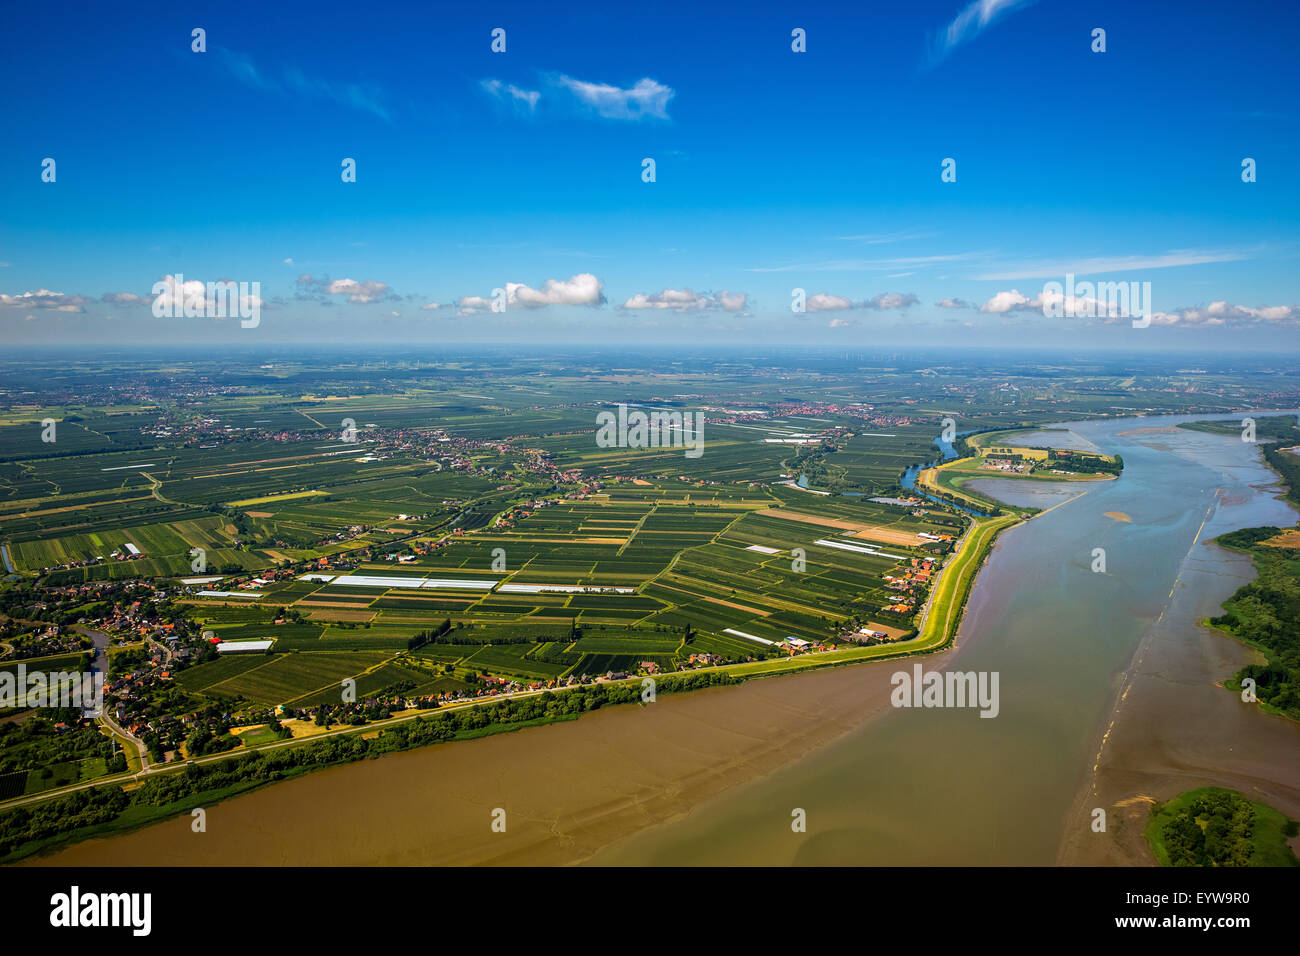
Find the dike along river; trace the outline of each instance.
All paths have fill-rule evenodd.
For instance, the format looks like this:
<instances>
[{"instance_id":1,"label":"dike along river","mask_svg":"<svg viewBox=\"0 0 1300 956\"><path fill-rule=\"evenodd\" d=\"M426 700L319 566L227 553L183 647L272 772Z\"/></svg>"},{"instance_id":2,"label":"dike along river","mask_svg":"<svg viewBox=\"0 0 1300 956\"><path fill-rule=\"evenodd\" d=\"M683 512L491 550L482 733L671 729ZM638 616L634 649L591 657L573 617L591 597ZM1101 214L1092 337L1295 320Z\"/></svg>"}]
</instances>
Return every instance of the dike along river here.
<instances>
[{"instance_id":1,"label":"dike along river","mask_svg":"<svg viewBox=\"0 0 1300 956\"><path fill-rule=\"evenodd\" d=\"M984 489L1016 502L1055 508L1003 534L978 578L955 648L930 657L830 669L672 697L644 707L610 708L572 722L384 757L309 775L209 808L206 833L192 834L188 816L106 840L88 841L34 862L66 865L563 863L638 864L955 864L1148 863L1139 834L1147 803L1207 783L1227 783L1300 819L1300 726L1265 715L1214 684L1253 658L1250 652L1196 624L1253 574L1248 559L1208 544L1212 537L1235 528L1296 523L1258 449L1237 439L1171 428L1189 416L1078 422L1039 440L1122 454L1126 471L1117 481L1069 484L991 479ZM919 662L928 670L997 671L1000 713L983 720L976 709L895 709L889 704L890 676ZM1090 833L1089 810L1108 807L1113 823L1106 834ZM506 811L506 832L492 832L492 813ZM796 809L806 814L806 833L791 830ZM1105 551L1106 573L1093 572L1098 548Z\"/></svg>"}]
</instances>

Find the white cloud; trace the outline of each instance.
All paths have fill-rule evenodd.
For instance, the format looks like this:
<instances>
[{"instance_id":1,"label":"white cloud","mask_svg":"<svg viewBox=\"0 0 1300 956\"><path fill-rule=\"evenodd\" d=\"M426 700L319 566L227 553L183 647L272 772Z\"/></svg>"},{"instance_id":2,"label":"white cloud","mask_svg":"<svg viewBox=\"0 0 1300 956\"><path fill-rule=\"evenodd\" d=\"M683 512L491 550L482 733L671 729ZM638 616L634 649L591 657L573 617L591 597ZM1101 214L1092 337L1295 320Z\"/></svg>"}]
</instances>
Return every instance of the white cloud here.
<instances>
[{"instance_id":1,"label":"white cloud","mask_svg":"<svg viewBox=\"0 0 1300 956\"><path fill-rule=\"evenodd\" d=\"M680 313L719 310L735 313L743 311L747 303L747 293L722 290L716 293L697 293L688 288L680 290L665 289L658 293L649 294L637 293L625 301L620 308L628 310L672 310Z\"/></svg>"},{"instance_id":2,"label":"white cloud","mask_svg":"<svg viewBox=\"0 0 1300 956\"><path fill-rule=\"evenodd\" d=\"M953 298L949 297L941 300L934 304L938 307L948 309L967 309L974 308L973 304L959 298Z\"/></svg>"},{"instance_id":3,"label":"white cloud","mask_svg":"<svg viewBox=\"0 0 1300 956\"><path fill-rule=\"evenodd\" d=\"M589 272L572 276L569 280L547 279L540 290L521 283L507 283L505 287L507 306L516 305L532 308L554 305L593 306L601 304L605 301L602 281Z\"/></svg>"},{"instance_id":4,"label":"white cloud","mask_svg":"<svg viewBox=\"0 0 1300 956\"><path fill-rule=\"evenodd\" d=\"M154 308L167 314L184 311L186 303L202 303L206 301L206 287L204 282L200 280L179 281L172 275L168 274L160 281L164 288L154 298Z\"/></svg>"},{"instance_id":5,"label":"white cloud","mask_svg":"<svg viewBox=\"0 0 1300 956\"><path fill-rule=\"evenodd\" d=\"M178 283L175 276L168 274L155 285L155 289L161 284L162 290L156 293L152 301L155 314L159 312L166 314L188 312L190 308L210 314L216 311L218 304L225 305L217 289L210 297L206 282L199 280L188 280ZM231 304L242 313L263 307L264 302L260 297L251 293L240 295L236 294ZM223 278L219 283L230 283L234 293L240 286Z\"/></svg>"},{"instance_id":6,"label":"white cloud","mask_svg":"<svg viewBox=\"0 0 1300 956\"><path fill-rule=\"evenodd\" d=\"M919 299L915 294L891 293L881 293L863 303L864 308L881 310L898 309L903 309L919 303Z\"/></svg>"},{"instance_id":7,"label":"white cloud","mask_svg":"<svg viewBox=\"0 0 1300 956\"><path fill-rule=\"evenodd\" d=\"M337 295L346 295L350 303L363 304L379 301L390 296L390 289L385 283L372 280L358 281L346 278L331 281L326 290L328 294Z\"/></svg>"},{"instance_id":8,"label":"white cloud","mask_svg":"<svg viewBox=\"0 0 1300 956\"><path fill-rule=\"evenodd\" d=\"M855 320L837 317L832 319L828 324L828 327L833 328L849 327L857 324Z\"/></svg>"},{"instance_id":9,"label":"white cloud","mask_svg":"<svg viewBox=\"0 0 1300 956\"><path fill-rule=\"evenodd\" d=\"M721 290L716 294L715 298L724 311L733 312L738 312L743 311L747 303L747 293L732 293L727 290Z\"/></svg>"},{"instance_id":10,"label":"white cloud","mask_svg":"<svg viewBox=\"0 0 1300 956\"><path fill-rule=\"evenodd\" d=\"M326 277L317 278L305 273L300 275L296 281L298 288L298 298L329 302L328 296L345 296L348 302L354 304L365 304L398 299L387 284L376 280L358 280L347 278L332 280Z\"/></svg>"},{"instance_id":11,"label":"white cloud","mask_svg":"<svg viewBox=\"0 0 1300 956\"><path fill-rule=\"evenodd\" d=\"M1192 327L1210 327L1275 325L1300 325L1300 305L1282 306L1267 306L1256 308L1232 304L1220 299L1204 307L1189 307L1169 313L1156 312L1151 315L1152 325Z\"/></svg>"},{"instance_id":12,"label":"white cloud","mask_svg":"<svg viewBox=\"0 0 1300 956\"><path fill-rule=\"evenodd\" d=\"M561 75L554 81L604 118L615 119L636 120L649 117L663 119L669 119L666 111L668 102L676 93L673 89L650 78L643 78L630 88L626 89L607 84L582 81L566 75Z\"/></svg>"},{"instance_id":13,"label":"white cloud","mask_svg":"<svg viewBox=\"0 0 1300 956\"><path fill-rule=\"evenodd\" d=\"M866 309L879 310L902 309L919 303L919 299L912 293L882 293L857 304L845 297L824 293L818 293L805 299L805 311L813 312L843 311L853 309Z\"/></svg>"},{"instance_id":14,"label":"white cloud","mask_svg":"<svg viewBox=\"0 0 1300 956\"><path fill-rule=\"evenodd\" d=\"M806 312L837 311L852 309L854 305L850 299L843 297L825 293L818 293L806 298L805 303Z\"/></svg>"},{"instance_id":15,"label":"white cloud","mask_svg":"<svg viewBox=\"0 0 1300 956\"><path fill-rule=\"evenodd\" d=\"M998 292L979 308L981 312L1001 314L1013 311L1037 308L1041 310L1041 304L1022 295L1016 289Z\"/></svg>"},{"instance_id":16,"label":"white cloud","mask_svg":"<svg viewBox=\"0 0 1300 956\"><path fill-rule=\"evenodd\" d=\"M84 312L84 305L90 301L86 296L62 293L44 289L40 289L15 295L0 294L0 307L47 309L66 312Z\"/></svg>"},{"instance_id":17,"label":"white cloud","mask_svg":"<svg viewBox=\"0 0 1300 956\"><path fill-rule=\"evenodd\" d=\"M1123 300L1106 298L1100 299L1090 296L1067 295L1062 292L1044 289L1034 302L1035 306L1047 314L1083 317L1122 318L1129 314L1124 310L1128 307L1127 294Z\"/></svg>"},{"instance_id":18,"label":"white cloud","mask_svg":"<svg viewBox=\"0 0 1300 956\"><path fill-rule=\"evenodd\" d=\"M580 273L565 280L547 279L540 289L520 283L507 282L504 288L506 308L541 308L552 305L583 306L597 306L604 303L603 282L592 273ZM458 300L459 314L466 315L490 311L494 300L478 296L466 296Z\"/></svg>"},{"instance_id":19,"label":"white cloud","mask_svg":"<svg viewBox=\"0 0 1300 956\"><path fill-rule=\"evenodd\" d=\"M1045 289L1032 299L1013 290L998 292L979 308L981 312L996 314L1006 314L1014 312L1037 312L1048 315L1084 318L1119 319L1132 317L1128 295L1098 298L1093 296L1068 295L1061 291Z\"/></svg>"},{"instance_id":20,"label":"white cloud","mask_svg":"<svg viewBox=\"0 0 1300 956\"><path fill-rule=\"evenodd\" d=\"M441 304L437 302L430 302L420 307L422 311L433 311L442 308Z\"/></svg>"},{"instance_id":21,"label":"white cloud","mask_svg":"<svg viewBox=\"0 0 1300 956\"><path fill-rule=\"evenodd\" d=\"M466 296L457 301L459 315L468 315L491 311L492 304L491 300L476 296Z\"/></svg>"}]
</instances>

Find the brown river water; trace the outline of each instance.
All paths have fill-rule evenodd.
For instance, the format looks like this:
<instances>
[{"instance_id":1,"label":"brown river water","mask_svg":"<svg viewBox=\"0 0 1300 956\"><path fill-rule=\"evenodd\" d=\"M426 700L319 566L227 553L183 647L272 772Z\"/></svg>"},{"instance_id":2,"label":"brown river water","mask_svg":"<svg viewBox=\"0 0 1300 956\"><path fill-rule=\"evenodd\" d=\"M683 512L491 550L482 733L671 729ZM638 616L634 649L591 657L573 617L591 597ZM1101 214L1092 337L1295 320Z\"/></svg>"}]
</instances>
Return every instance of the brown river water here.
<instances>
[{"instance_id":1,"label":"brown river water","mask_svg":"<svg viewBox=\"0 0 1300 956\"><path fill-rule=\"evenodd\" d=\"M1149 803L1207 783L1231 786L1300 819L1300 725L1267 716L1216 684L1256 655L1197 624L1253 574L1249 560L1208 543L1214 536L1239 527L1296 523L1256 449L1235 438L1146 428L1188 419L1165 417L1072 424L1073 437L1053 433L1049 441L1123 454L1127 469L1118 481L1060 484L994 478L979 487L1012 501L1059 507L1003 534L978 578L955 648L930 657L852 666L762 680L596 712L573 722L404 753L315 773L208 808L206 833L191 833L189 817L74 846L32 862L63 865L566 864L1150 864L1140 833ZM890 677L919 661L925 669L998 672L1000 702L997 718L984 719L973 709L890 707ZM1092 808L1108 809L1107 833L1091 832ZM790 826L796 810L807 818L804 833ZM505 832L491 827L497 809L505 811ZM1098 547L1105 551L1106 571L1094 572Z\"/></svg>"}]
</instances>

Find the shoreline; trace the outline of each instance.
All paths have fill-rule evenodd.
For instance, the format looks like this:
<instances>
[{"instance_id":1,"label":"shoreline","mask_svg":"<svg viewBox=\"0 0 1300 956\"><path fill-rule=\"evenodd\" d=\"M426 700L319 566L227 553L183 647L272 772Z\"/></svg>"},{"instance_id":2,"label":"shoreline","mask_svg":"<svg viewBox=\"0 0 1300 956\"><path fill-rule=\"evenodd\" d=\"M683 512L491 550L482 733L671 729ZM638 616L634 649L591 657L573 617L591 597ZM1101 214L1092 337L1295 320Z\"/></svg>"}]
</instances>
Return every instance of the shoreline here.
<instances>
[{"instance_id":1,"label":"shoreline","mask_svg":"<svg viewBox=\"0 0 1300 956\"><path fill-rule=\"evenodd\" d=\"M564 751L540 745L539 736L558 729L548 724L484 738L386 755L384 759L331 767L249 792L207 808L209 831L230 835L219 841L190 836L190 818L177 816L108 838L91 838L15 862L18 866L193 865L430 865L547 865L580 863L623 839L678 818L722 792L760 780L833 742L889 707L889 667L843 667L788 675L785 681L756 681L667 697L646 707L609 707L566 723ZM273 836L266 831L266 806L308 805L327 794L341 806L366 806L366 814L354 819L279 820ZM379 838L398 817L421 828L398 848ZM508 834L491 835L486 824L492 807L507 807L511 822ZM435 798L420 782L433 779L451 781ZM374 845L389 848L376 859ZM429 814L431 796L439 812Z\"/></svg>"},{"instance_id":2,"label":"shoreline","mask_svg":"<svg viewBox=\"0 0 1300 956\"><path fill-rule=\"evenodd\" d=\"M1209 786L1230 789L1296 818L1300 811L1300 765L1274 759L1277 752L1300 752L1300 723L1241 703L1223 684L1245 664L1264 660L1260 650L1204 623L1240 587L1258 577L1249 554L1219 545L1215 539L1239 525L1200 537L1225 504L1219 489L1182 561L1166 606L1143 635L1114 694L1092 769L1087 772L1068 815L1057 853L1056 865L1159 865L1144 836L1151 805L1166 802L1191 789ZM1261 453L1258 463L1273 479L1266 484L1252 483L1251 488L1291 508L1291 521L1297 520L1295 506L1286 499L1286 482ZM1088 821L1093 807L1106 808L1115 839L1105 842L1089 839ZM1199 568L1204 552L1197 548L1209 549L1210 570ZM1182 726L1185 738L1169 732L1173 726ZM1201 734L1190 733L1194 725L1205 729ZM1181 684L1183 692L1169 692Z\"/></svg>"},{"instance_id":3,"label":"shoreline","mask_svg":"<svg viewBox=\"0 0 1300 956\"><path fill-rule=\"evenodd\" d=\"M1025 522L1013 514L998 518L974 520L959 540L962 546L951 556L929 592L915 638L901 645L877 645L780 659L699 669L685 674L716 672L743 678L736 686L703 688L707 691L728 689L735 693L762 677L795 677L849 670L849 665L877 663L940 653L955 647L968 601L1002 531ZM869 712L851 720L842 714L832 718L834 730L830 735L808 732L787 737L763 751L733 763L735 771L747 768L738 778L719 783L711 773L699 777L700 799L758 779L837 739L888 705L889 685L882 682L878 696L869 703ZM176 823L186 808L182 807L136 826L107 834L62 842L19 858L6 865L36 864L95 843L132 837L139 833ZM360 762L348 761L237 791L214 802L214 808L235 800L286 788L298 781L358 766ZM396 717L389 721L353 728L341 728L331 734L373 733L395 723L439 713L435 711ZM200 763L212 763L265 749L292 746L294 741L281 741L248 751L237 750L202 759ZM480 743L501 736L518 736L561 721L546 721L534 727L519 728L516 733L493 734L472 742ZM680 817L685 811L670 810L657 815L652 826ZM446 748L423 746L385 756L390 758ZM942 591L947 614L940 619L931 613ZM66 790L21 800L36 803L72 792ZM455 709L493 704L502 698L495 698L464 705ZM635 711L630 708L606 705L600 712ZM673 700L696 697L700 690L668 697ZM317 737L296 743L307 747L321 738ZM74 788L81 789L104 785L103 781ZM588 857L600 851L604 845L593 847ZM686 778L678 786L687 787L693 778ZM182 772L182 766L159 772ZM613 683L640 683L638 678ZM629 836L642 830L643 826L623 834ZM531 696L541 692L526 692L515 697ZM790 747L798 747L798 753L789 754ZM727 760L725 752L715 759ZM954 582L945 591L945 581Z\"/></svg>"}]
</instances>

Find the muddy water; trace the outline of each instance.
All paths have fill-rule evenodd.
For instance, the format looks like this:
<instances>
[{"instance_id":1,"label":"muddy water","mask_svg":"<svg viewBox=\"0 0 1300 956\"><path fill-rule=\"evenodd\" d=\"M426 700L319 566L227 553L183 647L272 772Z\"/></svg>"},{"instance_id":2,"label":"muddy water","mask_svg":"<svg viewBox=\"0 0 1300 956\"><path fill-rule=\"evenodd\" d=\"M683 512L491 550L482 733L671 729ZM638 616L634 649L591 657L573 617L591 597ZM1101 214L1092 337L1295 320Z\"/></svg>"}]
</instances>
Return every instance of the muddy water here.
<instances>
[{"instance_id":1,"label":"muddy water","mask_svg":"<svg viewBox=\"0 0 1300 956\"><path fill-rule=\"evenodd\" d=\"M845 667L661 698L651 706L602 709L575 721L477 740L436 746L318 772L207 808L207 833L192 834L188 816L114 838L88 841L34 862L64 865L181 865L565 863L583 859L628 833L678 816L738 782L760 776L797 759L888 706L888 672L879 669ZM505 833L492 832L492 813L505 809Z\"/></svg>"},{"instance_id":2,"label":"muddy water","mask_svg":"<svg viewBox=\"0 0 1300 956\"><path fill-rule=\"evenodd\" d=\"M1300 727L1267 717L1213 685L1248 657L1237 645L1194 625L1249 575L1249 562L1204 543L1230 528L1295 522L1256 450L1234 439L1183 431L1118 434L1182 419L1073 423L1075 434L1127 462L1120 480L1074 485L1083 495L1061 503L1059 489L1015 486L1022 503L1055 508L1004 534L981 573L955 649L923 660L924 668L999 672L1000 714L984 720L972 709L893 709L888 702L890 674L913 663L885 662L762 681L595 713L571 723L396 755L314 774L209 808L207 834L192 834L187 818L71 848L41 861L64 864L493 863L958 863L1143 862L1121 809L1107 835L1081 840L1091 805L1111 806L1148 793L1162 799L1188 787L1223 780L1300 817ZM493 809L506 810L506 833L491 832ZM794 811L806 813L807 831L791 832ZM1101 548L1106 571L1093 571Z\"/></svg>"},{"instance_id":3,"label":"muddy water","mask_svg":"<svg viewBox=\"0 0 1300 956\"><path fill-rule=\"evenodd\" d=\"M1077 798L1062 839L1059 862L1070 864L1145 864L1153 861L1142 837L1151 804L1198 785L1231 786L1300 820L1300 727L1295 722L1268 716L1218 685L1246 663L1264 663L1265 657L1199 623L1220 613L1223 598L1256 577L1250 557L1224 550L1209 542L1216 536L1241 527L1294 524L1295 510L1272 499L1273 477L1242 463L1242 443L1234 436L1214 442L1184 442L1179 434L1148 435L1148 440L1219 473L1218 494L1198 540L1181 565L1167 611L1149 626L1121 683L1117 702L1097 754L1096 768ZM1089 824L1097 807L1109 812L1107 835L1095 834ZM1292 848L1300 852L1300 839L1294 839Z\"/></svg>"},{"instance_id":4,"label":"muddy water","mask_svg":"<svg viewBox=\"0 0 1300 956\"><path fill-rule=\"evenodd\" d=\"M1124 456L1127 470L1118 481L1070 485L1084 495L1060 504L1060 488L1045 492L1011 480L1001 490L1016 503L1058 508L1004 534L978 581L956 651L925 666L1000 672L1001 714L984 720L973 711L891 709L795 765L728 793L668 826L643 832L596 856L594 862L611 863L1040 864L1059 860L1146 863L1136 823L1092 835L1088 809L1132 800L1141 791L1163 800L1188 787L1222 781L1268 798L1278 808L1300 818L1300 726L1264 716L1213 684L1250 657L1241 647L1196 625L1249 575L1249 561L1206 544L1207 538L1237 527L1294 523L1296 512L1275 497L1275 478L1252 448L1235 439L1180 430L1121 436L1132 423L1073 423L1080 441ZM1093 799L1093 764L1131 670L1147 676L1129 694L1102 752L1103 793ZM794 807L807 811L808 833L793 834L788 822ZM1169 425L1185 419L1145 419L1138 426Z\"/></svg>"}]
</instances>

